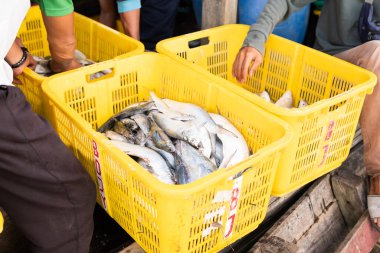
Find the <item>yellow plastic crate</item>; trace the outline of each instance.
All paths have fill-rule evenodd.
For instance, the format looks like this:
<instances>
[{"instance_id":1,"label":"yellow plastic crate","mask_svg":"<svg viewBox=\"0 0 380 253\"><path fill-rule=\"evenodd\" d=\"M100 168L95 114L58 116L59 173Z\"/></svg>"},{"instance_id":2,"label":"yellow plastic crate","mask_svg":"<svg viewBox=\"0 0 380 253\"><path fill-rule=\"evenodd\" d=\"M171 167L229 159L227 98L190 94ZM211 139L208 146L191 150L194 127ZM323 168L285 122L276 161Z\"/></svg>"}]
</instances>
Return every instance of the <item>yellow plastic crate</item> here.
<instances>
[{"instance_id":1,"label":"yellow plastic crate","mask_svg":"<svg viewBox=\"0 0 380 253\"><path fill-rule=\"evenodd\" d=\"M216 80L195 72L167 57L156 53L144 53L130 58L103 62L74 71L56 75L44 81L42 86L49 109L47 116L59 134L64 143L69 146L89 172L98 187L98 200L112 217L125 229L144 250L151 252L217 252L256 228L264 219L267 209L275 173L282 151L292 138L292 132L285 122L240 97L222 85ZM158 180L127 155L115 147L101 134L94 131L111 116L131 104L149 99L149 91L154 91L158 96L196 104L211 112L219 112L231 121L243 135L254 154L234 167L218 170L194 182L184 185L168 185ZM88 76L93 73L110 67L114 72L98 80L89 81Z\"/></svg>"},{"instance_id":2,"label":"yellow plastic crate","mask_svg":"<svg viewBox=\"0 0 380 253\"><path fill-rule=\"evenodd\" d=\"M376 82L376 78L373 73L341 60L295 42L271 34L266 44L266 50L262 64L245 83L239 83L232 77L232 65L250 26L233 24L218 27L164 40L158 43L157 51L170 57L196 70L226 79L225 85L235 84L241 87L233 90L238 94L275 115L279 116L291 125L295 132L294 138L288 146L282 159L276 176L272 194L276 196L281 196L294 190L338 167L348 156L365 96L371 93ZM251 92L259 93L266 89L271 95L272 100L276 100L287 90L291 90L296 106L302 98L312 105L305 108L284 109L265 101Z\"/></svg>"},{"instance_id":3,"label":"yellow plastic crate","mask_svg":"<svg viewBox=\"0 0 380 253\"><path fill-rule=\"evenodd\" d=\"M76 40L76 48L85 54L86 57L96 62L99 62L112 59L116 57L126 57L144 52L144 47L142 43L125 35L107 27L99 23L78 13L74 13L74 20ZM47 35L42 16L39 6L32 6L28 12L19 30L18 35L21 39L28 50L33 55L45 57L50 56L49 45L47 39ZM41 100L42 96L41 84L46 77L39 75L27 67L24 72L20 77L22 84L17 86L22 89L33 110L37 113L43 115L43 104Z\"/></svg>"}]
</instances>

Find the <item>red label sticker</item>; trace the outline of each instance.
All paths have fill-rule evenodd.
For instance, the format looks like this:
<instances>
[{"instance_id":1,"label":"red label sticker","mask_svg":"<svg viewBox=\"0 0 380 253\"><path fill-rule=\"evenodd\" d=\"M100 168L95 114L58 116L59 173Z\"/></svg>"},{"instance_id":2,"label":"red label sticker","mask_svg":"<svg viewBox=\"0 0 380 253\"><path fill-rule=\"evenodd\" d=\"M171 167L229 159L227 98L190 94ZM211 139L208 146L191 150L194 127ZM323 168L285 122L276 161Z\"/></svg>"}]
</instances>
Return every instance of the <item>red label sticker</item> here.
<instances>
[{"instance_id":1,"label":"red label sticker","mask_svg":"<svg viewBox=\"0 0 380 253\"><path fill-rule=\"evenodd\" d=\"M103 180L102 181L102 176L100 160L97 143L93 140L92 143L93 150L94 156L94 162L95 168L98 184L99 191L103 207L107 212L106 196L105 196Z\"/></svg>"},{"instance_id":2,"label":"red label sticker","mask_svg":"<svg viewBox=\"0 0 380 253\"><path fill-rule=\"evenodd\" d=\"M325 162L327 158L328 148L329 150L329 145L326 145L323 147L324 151L323 157L321 163L317 166L322 166Z\"/></svg>"},{"instance_id":3,"label":"red label sticker","mask_svg":"<svg viewBox=\"0 0 380 253\"><path fill-rule=\"evenodd\" d=\"M242 184L243 176L240 176L234 180L234 185L232 191L228 216L225 229L224 238L229 238L232 234L233 229L236 217L236 216L240 194Z\"/></svg>"},{"instance_id":4,"label":"red label sticker","mask_svg":"<svg viewBox=\"0 0 380 253\"><path fill-rule=\"evenodd\" d=\"M334 125L335 125L335 121L330 121L326 135L325 140L326 141L330 139L331 139L333 131Z\"/></svg>"}]
</instances>

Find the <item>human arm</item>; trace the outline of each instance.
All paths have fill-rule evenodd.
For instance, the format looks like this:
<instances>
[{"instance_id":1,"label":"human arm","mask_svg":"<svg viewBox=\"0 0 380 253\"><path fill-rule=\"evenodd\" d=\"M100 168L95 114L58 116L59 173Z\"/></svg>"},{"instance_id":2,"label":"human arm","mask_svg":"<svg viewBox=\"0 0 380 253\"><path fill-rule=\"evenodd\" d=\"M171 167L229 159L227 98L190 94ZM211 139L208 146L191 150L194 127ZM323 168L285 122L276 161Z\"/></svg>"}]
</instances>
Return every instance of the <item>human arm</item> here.
<instances>
[{"instance_id":1,"label":"human arm","mask_svg":"<svg viewBox=\"0 0 380 253\"><path fill-rule=\"evenodd\" d=\"M140 0L117 0L118 11L122 22L125 33L131 37L136 39L139 40L140 38L140 28L139 30L140 22L140 12L141 4Z\"/></svg>"},{"instance_id":2,"label":"human arm","mask_svg":"<svg viewBox=\"0 0 380 253\"><path fill-rule=\"evenodd\" d=\"M63 16L47 16L43 13L43 18L45 25L49 44L49 48L51 55L52 59L50 63L50 67L53 73L57 73L62 72L81 67L81 66L75 57L75 52L76 42L74 30L74 23L73 12Z\"/></svg>"},{"instance_id":3,"label":"human arm","mask_svg":"<svg viewBox=\"0 0 380 253\"><path fill-rule=\"evenodd\" d=\"M57 73L81 67L74 55L75 52L76 42L74 30L74 15L73 13L74 9L72 0L37 0L38 3L42 11L42 15L47 33L47 38L49 43L49 47L52 58L50 65L52 72Z\"/></svg>"},{"instance_id":4,"label":"human arm","mask_svg":"<svg viewBox=\"0 0 380 253\"><path fill-rule=\"evenodd\" d=\"M22 83L18 80L17 76L21 74L25 68L26 67L30 67L28 68L34 69L36 65L36 63L32 56L24 49L21 48L25 46L23 45L20 39L16 38L8 52L5 58L5 59L10 66L14 66L12 67L13 75L13 82L17 84L18 84Z\"/></svg>"},{"instance_id":5,"label":"human arm","mask_svg":"<svg viewBox=\"0 0 380 253\"><path fill-rule=\"evenodd\" d=\"M236 57L233 65L232 74L239 82L245 82L248 74L251 76L261 63L263 59L265 43L277 24L282 21L287 19L291 14L315 0L269 0L256 23L252 24L248 33L245 39L242 47Z\"/></svg>"}]
</instances>

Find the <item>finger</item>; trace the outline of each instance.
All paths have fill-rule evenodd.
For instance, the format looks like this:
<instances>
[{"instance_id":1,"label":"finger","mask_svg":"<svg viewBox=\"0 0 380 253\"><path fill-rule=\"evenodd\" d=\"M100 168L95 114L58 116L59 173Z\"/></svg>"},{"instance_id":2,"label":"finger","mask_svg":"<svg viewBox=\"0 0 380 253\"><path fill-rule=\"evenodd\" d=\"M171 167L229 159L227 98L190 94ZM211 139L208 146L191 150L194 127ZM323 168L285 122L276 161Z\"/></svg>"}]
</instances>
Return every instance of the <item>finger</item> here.
<instances>
[{"instance_id":1,"label":"finger","mask_svg":"<svg viewBox=\"0 0 380 253\"><path fill-rule=\"evenodd\" d=\"M237 72L238 80L241 84L244 80L244 71L245 73L244 66L244 61L245 63L247 56L246 51L245 49L242 53L237 66Z\"/></svg>"},{"instance_id":2,"label":"finger","mask_svg":"<svg viewBox=\"0 0 380 253\"><path fill-rule=\"evenodd\" d=\"M253 63L249 69L249 76L252 77L253 73L259 66L262 62L262 58L260 57L256 57Z\"/></svg>"},{"instance_id":3,"label":"finger","mask_svg":"<svg viewBox=\"0 0 380 253\"><path fill-rule=\"evenodd\" d=\"M237 80L238 78L238 67L241 55L240 51L237 55L233 64L233 65L232 69L233 68L232 74Z\"/></svg>"},{"instance_id":4,"label":"finger","mask_svg":"<svg viewBox=\"0 0 380 253\"><path fill-rule=\"evenodd\" d=\"M250 55L246 54L244 60L242 64L241 71L241 81L244 82L246 81L248 72L249 66L254 58Z\"/></svg>"}]
</instances>

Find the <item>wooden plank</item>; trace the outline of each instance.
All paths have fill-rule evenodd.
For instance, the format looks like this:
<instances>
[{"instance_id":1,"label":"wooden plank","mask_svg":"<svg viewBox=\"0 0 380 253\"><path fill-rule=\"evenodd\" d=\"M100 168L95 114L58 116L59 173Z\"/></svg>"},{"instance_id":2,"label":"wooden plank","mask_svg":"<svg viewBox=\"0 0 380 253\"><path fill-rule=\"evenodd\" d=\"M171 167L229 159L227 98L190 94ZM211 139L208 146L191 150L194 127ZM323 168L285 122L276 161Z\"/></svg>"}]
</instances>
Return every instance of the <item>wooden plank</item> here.
<instances>
[{"instance_id":1,"label":"wooden plank","mask_svg":"<svg viewBox=\"0 0 380 253\"><path fill-rule=\"evenodd\" d=\"M226 24L231 24L236 23L237 17L237 10L238 0L203 0L202 9L202 29L206 29Z\"/></svg>"},{"instance_id":2,"label":"wooden plank","mask_svg":"<svg viewBox=\"0 0 380 253\"><path fill-rule=\"evenodd\" d=\"M327 252L332 252L339 246L341 241L344 240L345 236L348 232L348 230L344 220L340 212L337 202L332 202L331 206L328 206L325 212L318 216L315 222L306 232L296 243L297 247L301 250L300 252L314 253Z\"/></svg>"},{"instance_id":3,"label":"wooden plank","mask_svg":"<svg viewBox=\"0 0 380 253\"><path fill-rule=\"evenodd\" d=\"M372 222L369 217L368 210L362 216L354 227L346 237L345 239L334 253L366 253L371 252L372 248L375 246L377 241L380 237L380 232L375 229L372 225Z\"/></svg>"},{"instance_id":4,"label":"wooden plank","mask_svg":"<svg viewBox=\"0 0 380 253\"><path fill-rule=\"evenodd\" d=\"M121 253L145 253L145 251L135 242L133 243L124 249L118 252Z\"/></svg>"},{"instance_id":5,"label":"wooden plank","mask_svg":"<svg viewBox=\"0 0 380 253\"><path fill-rule=\"evenodd\" d=\"M347 171L343 171L337 175L332 176L332 187L334 194L336 198L345 221L349 229L353 228L365 210L365 205L366 203L364 194L365 192L365 184L362 178L351 173Z\"/></svg>"},{"instance_id":6,"label":"wooden plank","mask_svg":"<svg viewBox=\"0 0 380 253\"><path fill-rule=\"evenodd\" d=\"M257 242L257 247L251 249L248 253L269 253L267 252L274 253L295 253L299 252L297 247L294 243L285 241L285 240L276 236L273 236L269 238L264 240L263 240L258 243Z\"/></svg>"},{"instance_id":7,"label":"wooden plank","mask_svg":"<svg viewBox=\"0 0 380 253\"><path fill-rule=\"evenodd\" d=\"M277 237L289 243L295 244L300 252L327 252L324 250L338 247L339 241L343 240L344 236L348 231L331 188L330 180L331 176L329 174L317 180L295 204L288 210L266 234L251 248L250 252L260 252L260 243L268 243L270 238ZM336 244L332 244L332 241L336 241Z\"/></svg>"}]
</instances>

